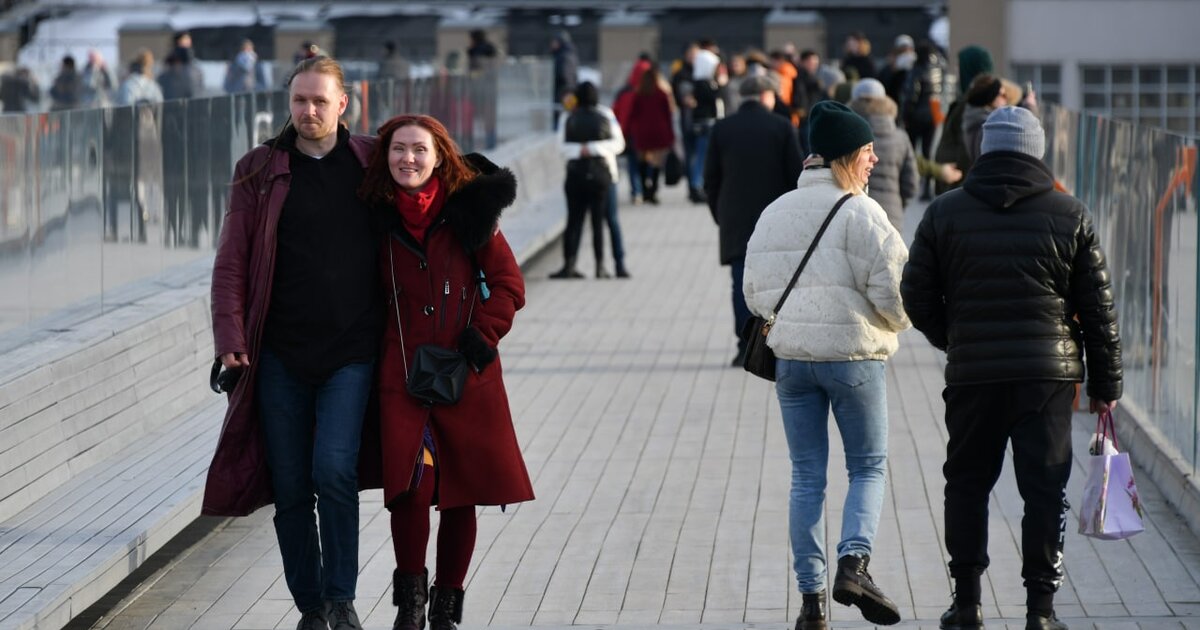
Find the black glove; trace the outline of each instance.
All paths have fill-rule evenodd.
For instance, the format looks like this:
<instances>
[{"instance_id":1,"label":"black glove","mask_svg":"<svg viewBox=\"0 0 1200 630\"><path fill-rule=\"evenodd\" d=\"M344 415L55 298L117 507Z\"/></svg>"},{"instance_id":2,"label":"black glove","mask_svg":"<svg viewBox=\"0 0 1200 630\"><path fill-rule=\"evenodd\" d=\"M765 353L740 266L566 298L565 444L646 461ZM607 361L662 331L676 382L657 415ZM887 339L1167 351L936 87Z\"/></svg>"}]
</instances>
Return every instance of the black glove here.
<instances>
[{"instance_id":1,"label":"black glove","mask_svg":"<svg viewBox=\"0 0 1200 630\"><path fill-rule=\"evenodd\" d=\"M459 350L472 366L477 373L482 372L497 356L496 350L490 347L479 331L473 327L466 327L459 337Z\"/></svg>"}]
</instances>

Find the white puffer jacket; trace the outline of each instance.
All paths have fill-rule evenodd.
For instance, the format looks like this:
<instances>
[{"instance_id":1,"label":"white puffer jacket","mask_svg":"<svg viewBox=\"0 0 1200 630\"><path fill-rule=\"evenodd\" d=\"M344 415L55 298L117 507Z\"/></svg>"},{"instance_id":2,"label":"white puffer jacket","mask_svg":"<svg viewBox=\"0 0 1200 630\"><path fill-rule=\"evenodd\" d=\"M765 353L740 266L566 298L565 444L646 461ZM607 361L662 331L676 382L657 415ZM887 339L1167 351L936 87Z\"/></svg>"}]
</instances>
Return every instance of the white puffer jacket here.
<instances>
[{"instance_id":1,"label":"white puffer jacket","mask_svg":"<svg viewBox=\"0 0 1200 630\"><path fill-rule=\"evenodd\" d=\"M911 326L902 305L899 287L908 252L898 232L892 226L880 204L865 195L855 195L842 206L827 229L783 307L768 338L768 344L779 358L808 361L884 360L898 349L897 333ZM748 243L744 276L744 295L751 312L768 318L830 208L845 194L834 182L831 169L806 169L798 179L798 187L775 200L763 212Z\"/></svg>"}]
</instances>

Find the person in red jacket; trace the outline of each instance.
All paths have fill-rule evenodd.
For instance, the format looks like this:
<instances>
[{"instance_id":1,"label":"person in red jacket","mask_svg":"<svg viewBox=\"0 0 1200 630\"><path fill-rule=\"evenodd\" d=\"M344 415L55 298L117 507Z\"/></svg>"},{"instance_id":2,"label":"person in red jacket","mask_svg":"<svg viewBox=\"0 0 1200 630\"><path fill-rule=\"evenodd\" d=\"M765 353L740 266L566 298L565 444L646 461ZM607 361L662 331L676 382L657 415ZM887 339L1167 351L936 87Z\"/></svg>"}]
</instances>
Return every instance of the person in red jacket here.
<instances>
[{"instance_id":1,"label":"person in red jacket","mask_svg":"<svg viewBox=\"0 0 1200 630\"><path fill-rule=\"evenodd\" d=\"M653 66L648 54L643 52L632 68L626 82L618 91L614 98L612 108L614 114L625 135L625 153L630 182L630 203L637 205L643 198L643 183L639 158L631 136L628 131L629 121L636 90L642 75Z\"/></svg>"},{"instance_id":2,"label":"person in red jacket","mask_svg":"<svg viewBox=\"0 0 1200 630\"><path fill-rule=\"evenodd\" d=\"M338 122L348 103L342 68L327 56L301 61L288 83L291 119L280 136L252 150L237 163L213 269L212 314L216 356L227 370L240 370L207 480L202 512L212 515L243 516L268 503L275 502L274 522L288 588L300 613L300 630L361 630L353 605L358 571L359 499L359 456L383 320L383 302L378 290L378 234L370 210L356 195L375 138L353 135Z\"/></svg>"},{"instance_id":3,"label":"person in red jacket","mask_svg":"<svg viewBox=\"0 0 1200 630\"><path fill-rule=\"evenodd\" d=\"M524 282L516 260L497 223L503 209L514 203L516 176L477 154L461 155L442 123L426 115L401 115L381 126L377 146L359 193L382 215L386 235L379 263L388 304L378 377L385 505L389 508L396 563L393 600L399 611L393 628L413 630L425 627L427 602L431 630L451 630L461 621L465 579L475 543L477 505L510 505L535 498L514 430L496 345L512 326L516 311L524 305ZM452 405L429 405L410 394L405 386L417 347L427 344L458 350L472 365L460 400ZM429 508L434 503L441 512L434 586L429 588L425 558L430 529Z\"/></svg>"}]
</instances>

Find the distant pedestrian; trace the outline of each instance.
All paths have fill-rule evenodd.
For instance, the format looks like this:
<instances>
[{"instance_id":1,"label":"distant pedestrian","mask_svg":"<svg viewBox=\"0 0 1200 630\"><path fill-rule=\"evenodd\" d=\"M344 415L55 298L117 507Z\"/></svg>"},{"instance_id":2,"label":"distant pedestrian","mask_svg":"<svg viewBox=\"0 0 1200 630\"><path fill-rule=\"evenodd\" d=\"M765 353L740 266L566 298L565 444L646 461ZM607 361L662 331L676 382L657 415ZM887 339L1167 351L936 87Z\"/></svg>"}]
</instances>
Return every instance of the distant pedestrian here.
<instances>
[{"instance_id":1,"label":"distant pedestrian","mask_svg":"<svg viewBox=\"0 0 1200 630\"><path fill-rule=\"evenodd\" d=\"M598 279L611 277L604 265L603 228L608 219L608 197L618 172L617 157L624 148L623 134L615 117L609 109L598 105L598 91L594 84L585 81L577 86L574 95L577 105L558 129L560 153L567 160L564 187L568 209L567 225L563 237L564 264L562 268L550 275L554 279L577 279L585 277L576 267L585 217L590 215L594 257L596 262L595 274ZM619 269L624 269L623 260L618 260Z\"/></svg>"},{"instance_id":2,"label":"distant pedestrian","mask_svg":"<svg viewBox=\"0 0 1200 630\"><path fill-rule=\"evenodd\" d=\"M380 60L377 75L377 79L390 80L403 80L409 78L411 70L411 65L399 52L394 41L389 40L383 43L383 55Z\"/></svg>"},{"instance_id":3,"label":"distant pedestrian","mask_svg":"<svg viewBox=\"0 0 1200 630\"><path fill-rule=\"evenodd\" d=\"M842 60L841 69L845 73L847 81L852 83L863 78L877 78L877 73L875 64L871 57L871 43L864 33L856 31L846 36L844 43L844 50L845 54Z\"/></svg>"},{"instance_id":4,"label":"distant pedestrian","mask_svg":"<svg viewBox=\"0 0 1200 630\"><path fill-rule=\"evenodd\" d=\"M63 57L59 72L56 76L49 91L52 100L51 111L59 111L73 109L80 107L82 103L83 84L80 76L76 69L76 63L74 57L68 55Z\"/></svg>"},{"instance_id":5,"label":"distant pedestrian","mask_svg":"<svg viewBox=\"0 0 1200 630\"><path fill-rule=\"evenodd\" d=\"M116 104L122 106L162 102L164 97L161 89L153 77L153 69L154 61L152 53L147 49L142 49L135 56L129 67L129 73L120 86L115 99Z\"/></svg>"},{"instance_id":6,"label":"distant pedestrian","mask_svg":"<svg viewBox=\"0 0 1200 630\"><path fill-rule=\"evenodd\" d=\"M564 110L564 103L573 92L578 82L578 68L579 60L570 34L563 30L556 33L551 40L550 49L553 60L553 83L552 94L554 111L553 116L553 128L557 130L559 119Z\"/></svg>"},{"instance_id":7,"label":"distant pedestrian","mask_svg":"<svg viewBox=\"0 0 1200 630\"><path fill-rule=\"evenodd\" d=\"M944 530L949 572L954 583L952 606L940 617L943 630L983 628L981 575L988 569L988 504L1008 450L1025 508L1019 537L1021 573L1026 591L1026 630L1066 630L1054 611L1054 595L1064 581L1063 548L1069 507L1065 493L1072 466L1072 408L1077 384L1085 379L1091 412L1111 411L1122 394L1123 374L1116 308L1105 257L1086 206L1073 196L1055 191L1054 175L1043 161L1045 134L1037 118L1028 110L1007 106L992 112L982 126L982 154L959 189L933 199L918 227L901 285L904 305L913 322L934 347L945 352L945 424L947 431Z\"/></svg>"},{"instance_id":8,"label":"distant pedestrian","mask_svg":"<svg viewBox=\"0 0 1200 630\"><path fill-rule=\"evenodd\" d=\"M486 31L478 28L469 32L470 44L467 50L468 64L468 70L473 73L486 72L493 69L498 60L498 51L496 47L487 37Z\"/></svg>"},{"instance_id":9,"label":"distant pedestrian","mask_svg":"<svg viewBox=\"0 0 1200 630\"><path fill-rule=\"evenodd\" d=\"M393 630L421 630L428 620L430 630L454 630L462 620L465 582L476 543L476 506L507 506L535 499L514 428L498 347L526 300L521 271L498 223L502 212L515 200L517 184L514 174L478 154L461 155L443 124L427 115L403 115L383 123L361 193L382 219L386 232L380 266L388 307L378 375L385 504L389 510L395 560L393 602L398 608ZM403 387L419 348L429 345L458 350L470 366L460 400L452 405L428 404ZM431 588L426 564L431 508L436 505L440 515L437 537L437 560Z\"/></svg>"},{"instance_id":10,"label":"distant pedestrian","mask_svg":"<svg viewBox=\"0 0 1200 630\"><path fill-rule=\"evenodd\" d=\"M164 61L164 68L156 78L164 100L186 99L193 97L193 87L190 79L188 67L183 63L178 55L173 50Z\"/></svg>"},{"instance_id":11,"label":"distant pedestrian","mask_svg":"<svg viewBox=\"0 0 1200 630\"><path fill-rule=\"evenodd\" d=\"M704 203L706 199L704 192L704 172L706 156L712 127L724 114L723 101L720 96L720 83L718 77L718 72L721 62L718 54L702 48L693 55L692 96L694 104L691 116L691 123L694 146L691 161L687 166L689 186L689 201L696 203Z\"/></svg>"},{"instance_id":12,"label":"distant pedestrian","mask_svg":"<svg viewBox=\"0 0 1200 630\"><path fill-rule=\"evenodd\" d=\"M173 47L172 52L184 69L188 78L188 96L179 96L183 98L205 96L206 90L203 74L196 60L190 31L177 31L173 36Z\"/></svg>"},{"instance_id":13,"label":"distant pedestrian","mask_svg":"<svg viewBox=\"0 0 1200 630\"><path fill-rule=\"evenodd\" d=\"M941 57L929 42L923 42L915 48L916 57L911 69L907 72L901 89L900 118L915 150L926 158L933 156L933 140L939 126L942 122L941 95L944 69ZM931 196L928 179L922 182L922 199L928 200Z\"/></svg>"},{"instance_id":14,"label":"distant pedestrian","mask_svg":"<svg viewBox=\"0 0 1200 630\"><path fill-rule=\"evenodd\" d=\"M963 48L957 53L958 67L958 97L947 110L940 139L933 158L935 162L954 164L963 174L969 169L971 161L968 156L963 137L963 118L967 103L965 96L967 90L978 75L993 72L993 61L988 51L980 46L972 45ZM936 195L958 186L957 183L939 182L935 188Z\"/></svg>"},{"instance_id":15,"label":"distant pedestrian","mask_svg":"<svg viewBox=\"0 0 1200 630\"><path fill-rule=\"evenodd\" d=\"M231 94L251 92L259 87L257 82L258 68L258 57L252 41L247 39L242 42L239 50L228 63L223 84L225 91Z\"/></svg>"},{"instance_id":16,"label":"distant pedestrian","mask_svg":"<svg viewBox=\"0 0 1200 630\"><path fill-rule=\"evenodd\" d=\"M3 113L15 113L36 111L41 98L41 91L29 68L20 65L15 70L0 77L0 101L3 105Z\"/></svg>"},{"instance_id":17,"label":"distant pedestrian","mask_svg":"<svg viewBox=\"0 0 1200 630\"><path fill-rule=\"evenodd\" d=\"M901 620L897 606L879 589L868 570L884 499L887 466L888 418L886 360L898 350L897 333L909 327L898 288L907 253L900 235L889 223L883 208L863 193L875 158L872 149L873 136L868 123L844 105L826 101L813 106L810 131L814 156L809 158L795 190L785 194L765 208L746 248L745 297L752 312L776 320L766 341L778 357L776 384L792 466L789 525L795 572L802 601L796 629L826 628L825 494L829 444L828 429L830 409L841 435L849 484L842 509L832 596L840 604L857 606L867 622L889 626ZM820 228L840 202L792 293L776 314L774 307Z\"/></svg>"},{"instance_id":18,"label":"distant pedestrian","mask_svg":"<svg viewBox=\"0 0 1200 630\"><path fill-rule=\"evenodd\" d=\"M672 125L672 101L668 85L663 80L656 67L651 66L646 69L639 78L633 97L628 118L627 137L632 138L637 165L637 177L640 181L643 198L648 204L658 205L659 179L666 161L668 153L674 150L675 136Z\"/></svg>"},{"instance_id":19,"label":"distant pedestrian","mask_svg":"<svg viewBox=\"0 0 1200 630\"><path fill-rule=\"evenodd\" d=\"M897 105L886 94L882 83L874 79L862 79L853 86L850 108L870 123L874 137L874 150L879 160L872 169L869 180L868 195L883 207L891 223L898 231L902 230L904 213L909 202L917 196L919 183L918 163L913 146L905 133L896 126Z\"/></svg>"},{"instance_id":20,"label":"distant pedestrian","mask_svg":"<svg viewBox=\"0 0 1200 630\"><path fill-rule=\"evenodd\" d=\"M81 74L82 89L82 100L81 105L85 107L103 107L111 104L113 93L117 85L116 81L103 56L97 49L90 49L88 53L88 61Z\"/></svg>"},{"instance_id":21,"label":"distant pedestrian","mask_svg":"<svg viewBox=\"0 0 1200 630\"><path fill-rule=\"evenodd\" d=\"M961 133L966 157L966 168L964 172L969 172L971 167L980 156L982 139L982 127L988 117L993 111L1010 103L1001 78L990 74L981 74L974 79L966 94L967 105L963 112Z\"/></svg>"},{"instance_id":22,"label":"distant pedestrian","mask_svg":"<svg viewBox=\"0 0 1200 630\"><path fill-rule=\"evenodd\" d=\"M692 178L690 166L694 161L696 137L694 131L693 120L696 103L693 80L694 62L697 54L701 50L698 42L690 42L684 49L683 56L672 64L672 71L670 79L672 97L674 98L678 117L678 122L683 153L682 160L684 173L687 178L689 200L694 201L699 199L700 192Z\"/></svg>"},{"instance_id":23,"label":"distant pedestrian","mask_svg":"<svg viewBox=\"0 0 1200 630\"><path fill-rule=\"evenodd\" d=\"M624 133L625 145L624 155L629 177L630 191L630 202L635 205L642 201L644 189L638 157L638 152L635 148L630 126L630 118L636 93L641 77L653 65L646 53L642 53L634 64L626 81L618 90L614 97L612 109ZM668 127L670 121L668 116Z\"/></svg>"},{"instance_id":24,"label":"distant pedestrian","mask_svg":"<svg viewBox=\"0 0 1200 630\"><path fill-rule=\"evenodd\" d=\"M786 192L794 189L803 167L796 132L788 119L774 114L776 83L766 75L747 76L740 84L740 94L743 100L736 113L714 124L704 170L704 182L708 206L719 231L719 262L730 267L734 337L737 341L737 353L733 361L733 366L741 366L747 342L739 335L750 315L743 292L743 278L747 244L763 209Z\"/></svg>"}]
</instances>

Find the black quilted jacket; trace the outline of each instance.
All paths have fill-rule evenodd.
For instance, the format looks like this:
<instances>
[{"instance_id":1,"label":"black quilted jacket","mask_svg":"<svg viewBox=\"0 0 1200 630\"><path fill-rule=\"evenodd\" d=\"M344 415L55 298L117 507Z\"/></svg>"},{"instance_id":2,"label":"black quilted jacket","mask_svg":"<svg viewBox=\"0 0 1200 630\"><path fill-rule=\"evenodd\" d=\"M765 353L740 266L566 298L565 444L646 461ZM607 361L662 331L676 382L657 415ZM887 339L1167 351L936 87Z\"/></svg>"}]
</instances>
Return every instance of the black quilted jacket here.
<instances>
[{"instance_id":1,"label":"black quilted jacket","mask_svg":"<svg viewBox=\"0 0 1200 630\"><path fill-rule=\"evenodd\" d=\"M947 352L946 384L961 385L1024 380L1083 381L1083 357L1086 349L1088 396L1108 401L1121 398L1122 372L1118 326L1109 274L1085 206L1072 196L1053 191L1053 175L1041 161L1019 153L993 152L980 157L961 188L944 194L930 204L916 234L900 287L905 307L915 327L923 332L933 345Z\"/></svg>"}]
</instances>

